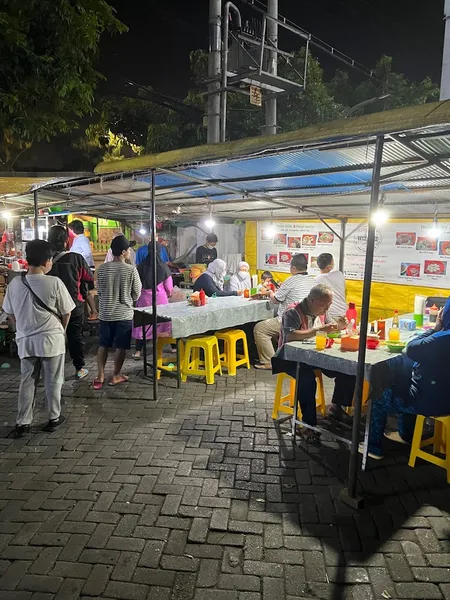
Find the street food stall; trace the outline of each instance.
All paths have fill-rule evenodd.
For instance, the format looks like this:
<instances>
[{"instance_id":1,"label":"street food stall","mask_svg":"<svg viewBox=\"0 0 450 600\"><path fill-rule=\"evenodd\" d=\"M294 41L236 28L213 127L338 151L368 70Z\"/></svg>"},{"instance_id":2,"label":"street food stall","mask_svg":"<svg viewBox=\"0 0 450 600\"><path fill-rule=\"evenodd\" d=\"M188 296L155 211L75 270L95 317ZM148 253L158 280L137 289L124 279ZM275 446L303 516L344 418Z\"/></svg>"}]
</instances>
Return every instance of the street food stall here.
<instances>
[{"instance_id":1,"label":"street food stall","mask_svg":"<svg viewBox=\"0 0 450 600\"><path fill-rule=\"evenodd\" d=\"M450 106L445 101L311 126L301 130L267 137L258 137L100 164L94 176L47 186L42 192L50 194L73 211L91 214L107 214L109 218L125 220L149 219L152 238L156 244L156 215L169 215L175 210L194 221L205 220L210 224L217 220L246 223L245 257L255 275L267 267L281 279L287 276L287 267L293 254L299 251L307 254L309 269L314 273L318 248L331 249L347 279L347 294L353 298L360 312L360 332L351 368L356 377L356 388L350 458L348 494L349 501L356 501L358 448L363 400L371 366L370 350L366 349L369 320L389 316L395 308L402 313L412 313L415 296L448 296L450 269L447 259L450 251ZM156 326L159 319L154 289L151 312L153 323L153 360L156 365ZM157 379L153 377L153 394L157 399Z\"/></svg>"}]
</instances>

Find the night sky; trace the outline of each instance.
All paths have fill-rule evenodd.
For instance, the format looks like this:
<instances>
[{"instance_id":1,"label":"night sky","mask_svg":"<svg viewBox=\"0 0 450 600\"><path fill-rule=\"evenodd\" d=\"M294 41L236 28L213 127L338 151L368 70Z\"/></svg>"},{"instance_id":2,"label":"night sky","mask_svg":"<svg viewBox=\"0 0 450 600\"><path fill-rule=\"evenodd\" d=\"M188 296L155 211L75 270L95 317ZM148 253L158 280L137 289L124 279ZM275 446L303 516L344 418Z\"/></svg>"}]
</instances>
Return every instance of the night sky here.
<instances>
[{"instance_id":1,"label":"night sky","mask_svg":"<svg viewBox=\"0 0 450 600\"><path fill-rule=\"evenodd\" d=\"M394 71L402 72L414 80L420 80L428 75L439 83L443 34L443 0L313 0L279 0L279 10L281 14L353 58L371 67L383 53L394 57ZM117 10L118 17L129 26L129 32L103 41L100 69L108 78L107 88L112 91L121 84L122 78L128 77L140 84L152 86L156 91L183 98L189 86L189 52L195 48L208 48L208 0L108 0ZM330 78L334 70L343 67L340 63L315 52ZM295 39L290 37L283 41L283 48L294 50Z\"/></svg>"}]
</instances>

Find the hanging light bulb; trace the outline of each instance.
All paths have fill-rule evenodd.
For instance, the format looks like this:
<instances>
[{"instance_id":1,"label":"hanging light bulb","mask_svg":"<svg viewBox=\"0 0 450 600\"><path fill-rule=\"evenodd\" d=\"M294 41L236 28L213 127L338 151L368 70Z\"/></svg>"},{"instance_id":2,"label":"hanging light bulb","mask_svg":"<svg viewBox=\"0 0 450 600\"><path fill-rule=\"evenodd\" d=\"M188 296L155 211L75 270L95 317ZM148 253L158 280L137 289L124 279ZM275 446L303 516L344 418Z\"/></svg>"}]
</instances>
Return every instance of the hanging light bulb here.
<instances>
[{"instance_id":1,"label":"hanging light bulb","mask_svg":"<svg viewBox=\"0 0 450 600\"><path fill-rule=\"evenodd\" d=\"M441 233L441 229L439 225L438 218L438 206L436 203L436 207L432 225L428 232L428 235L432 238L436 239L440 237Z\"/></svg>"},{"instance_id":2,"label":"hanging light bulb","mask_svg":"<svg viewBox=\"0 0 450 600\"><path fill-rule=\"evenodd\" d=\"M12 213L8 211L4 211L6 212L2 212L1 216L3 217L1 218L7 219L11 219L12 217Z\"/></svg>"},{"instance_id":3,"label":"hanging light bulb","mask_svg":"<svg viewBox=\"0 0 450 600\"><path fill-rule=\"evenodd\" d=\"M139 231L139 234L143 236L147 234L147 231L143 225L143 223L141 223Z\"/></svg>"},{"instance_id":4,"label":"hanging light bulb","mask_svg":"<svg viewBox=\"0 0 450 600\"><path fill-rule=\"evenodd\" d=\"M276 232L276 228L273 222L273 213L271 209L270 214L271 216L269 225L266 229L265 231L267 236L269 237L273 237L274 236Z\"/></svg>"},{"instance_id":5,"label":"hanging light bulb","mask_svg":"<svg viewBox=\"0 0 450 600\"><path fill-rule=\"evenodd\" d=\"M372 214L371 219L372 223L376 226L379 227L387 223L389 219L389 213L386 209L382 208L379 208Z\"/></svg>"},{"instance_id":6,"label":"hanging light bulb","mask_svg":"<svg viewBox=\"0 0 450 600\"><path fill-rule=\"evenodd\" d=\"M204 224L211 232L215 225L215 221L213 219L212 207L210 207L209 212L209 217L205 220Z\"/></svg>"}]
</instances>

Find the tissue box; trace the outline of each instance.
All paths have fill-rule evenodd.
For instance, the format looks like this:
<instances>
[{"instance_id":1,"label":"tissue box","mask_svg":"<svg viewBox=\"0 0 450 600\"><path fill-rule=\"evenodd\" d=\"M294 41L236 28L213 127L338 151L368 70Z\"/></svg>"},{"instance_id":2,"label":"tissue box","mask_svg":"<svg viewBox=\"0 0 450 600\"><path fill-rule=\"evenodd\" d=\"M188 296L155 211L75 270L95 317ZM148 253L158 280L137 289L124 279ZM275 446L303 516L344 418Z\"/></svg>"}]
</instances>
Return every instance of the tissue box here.
<instances>
[{"instance_id":1,"label":"tissue box","mask_svg":"<svg viewBox=\"0 0 450 600\"><path fill-rule=\"evenodd\" d=\"M416 321L413 319L401 319L400 322L400 328L402 329L411 331L416 330Z\"/></svg>"}]
</instances>

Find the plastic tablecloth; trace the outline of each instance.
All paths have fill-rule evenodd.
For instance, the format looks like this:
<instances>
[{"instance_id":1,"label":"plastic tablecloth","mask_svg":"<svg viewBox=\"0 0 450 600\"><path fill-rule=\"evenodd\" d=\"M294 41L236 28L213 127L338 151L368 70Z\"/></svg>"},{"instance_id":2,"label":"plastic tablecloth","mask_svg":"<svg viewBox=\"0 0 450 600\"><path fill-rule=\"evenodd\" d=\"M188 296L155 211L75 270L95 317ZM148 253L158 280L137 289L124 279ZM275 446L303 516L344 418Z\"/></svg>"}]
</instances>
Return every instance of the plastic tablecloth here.
<instances>
[{"instance_id":1,"label":"plastic tablecloth","mask_svg":"<svg viewBox=\"0 0 450 600\"><path fill-rule=\"evenodd\" d=\"M273 317L274 313L273 307L265 300L252 300L241 297L231 296L230 297L210 298L205 306L197 307L191 306L184 302L180 302L157 306L158 319L172 321L172 338L183 338L204 333L211 330L219 330L259 321ZM147 325L151 324L152 307L135 308L135 326Z\"/></svg>"}]
</instances>

